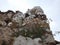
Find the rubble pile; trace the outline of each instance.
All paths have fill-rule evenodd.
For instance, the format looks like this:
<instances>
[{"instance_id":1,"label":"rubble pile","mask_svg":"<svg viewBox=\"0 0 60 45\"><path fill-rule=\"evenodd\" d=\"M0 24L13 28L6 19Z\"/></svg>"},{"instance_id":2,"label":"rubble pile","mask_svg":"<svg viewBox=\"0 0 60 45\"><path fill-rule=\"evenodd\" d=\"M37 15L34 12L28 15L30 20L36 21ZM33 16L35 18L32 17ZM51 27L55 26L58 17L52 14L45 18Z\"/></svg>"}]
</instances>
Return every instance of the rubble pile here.
<instances>
[{"instance_id":1,"label":"rubble pile","mask_svg":"<svg viewBox=\"0 0 60 45\"><path fill-rule=\"evenodd\" d=\"M22 12L18 11L14 12L10 10L9 10L6 12L1 12L0 10L0 45L60 45L60 43L57 43L57 41L55 41L53 35L52 36L52 31L50 29L49 23L47 18L45 14L44 13L44 12L41 8L40 6L35 6L34 8L30 9L27 10L26 13L23 14Z\"/></svg>"}]
</instances>

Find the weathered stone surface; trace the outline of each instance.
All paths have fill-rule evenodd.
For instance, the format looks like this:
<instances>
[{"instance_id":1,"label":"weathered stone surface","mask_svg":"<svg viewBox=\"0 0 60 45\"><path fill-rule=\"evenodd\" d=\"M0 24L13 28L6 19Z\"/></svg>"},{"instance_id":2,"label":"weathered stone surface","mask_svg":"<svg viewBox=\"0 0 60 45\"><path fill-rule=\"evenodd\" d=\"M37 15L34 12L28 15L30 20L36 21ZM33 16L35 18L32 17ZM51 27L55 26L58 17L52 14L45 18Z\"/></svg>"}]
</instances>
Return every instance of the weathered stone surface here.
<instances>
[{"instance_id":1,"label":"weathered stone surface","mask_svg":"<svg viewBox=\"0 0 60 45\"><path fill-rule=\"evenodd\" d=\"M19 37L16 39L14 40L16 40L13 45L27 45L25 44L26 42L25 38L20 36L21 37Z\"/></svg>"},{"instance_id":2,"label":"weathered stone surface","mask_svg":"<svg viewBox=\"0 0 60 45\"><path fill-rule=\"evenodd\" d=\"M43 45L42 42L41 38L35 38L34 41L34 45Z\"/></svg>"},{"instance_id":3,"label":"weathered stone surface","mask_svg":"<svg viewBox=\"0 0 60 45\"><path fill-rule=\"evenodd\" d=\"M5 21L1 21L0 19L0 26L6 26L7 25Z\"/></svg>"},{"instance_id":4,"label":"weathered stone surface","mask_svg":"<svg viewBox=\"0 0 60 45\"><path fill-rule=\"evenodd\" d=\"M2 44L1 45L4 43L6 45L10 45L10 43L14 42L12 40L14 39L11 37L13 33L13 32L10 28L6 27L0 27L0 36Z\"/></svg>"},{"instance_id":5,"label":"weathered stone surface","mask_svg":"<svg viewBox=\"0 0 60 45\"><path fill-rule=\"evenodd\" d=\"M19 37L15 39L15 41L13 45L42 45L42 43L39 43L39 40L41 39L34 39L34 40L30 38L21 36L19 36Z\"/></svg>"},{"instance_id":6,"label":"weathered stone surface","mask_svg":"<svg viewBox=\"0 0 60 45\"><path fill-rule=\"evenodd\" d=\"M45 40L46 43L51 42L55 42L55 41L52 35L48 34L46 34L47 38Z\"/></svg>"},{"instance_id":7,"label":"weathered stone surface","mask_svg":"<svg viewBox=\"0 0 60 45\"><path fill-rule=\"evenodd\" d=\"M6 12L1 12L0 10L0 45L60 45L60 43L56 42L54 39L53 34L52 36L52 31L50 29L49 22L46 15L45 15L43 10L42 10L40 6L37 6L31 9L28 9L26 13L23 14L22 12L18 11L14 12L10 10L9 10Z\"/></svg>"},{"instance_id":8,"label":"weathered stone surface","mask_svg":"<svg viewBox=\"0 0 60 45\"><path fill-rule=\"evenodd\" d=\"M12 21L14 22L16 22L20 25L18 26L22 26L23 21L24 17L25 17L23 13L19 11L18 10L14 16L13 15Z\"/></svg>"},{"instance_id":9,"label":"weathered stone surface","mask_svg":"<svg viewBox=\"0 0 60 45\"><path fill-rule=\"evenodd\" d=\"M37 7L32 8L30 12L33 14L37 14L38 15L44 13L40 6L35 6Z\"/></svg>"}]
</instances>

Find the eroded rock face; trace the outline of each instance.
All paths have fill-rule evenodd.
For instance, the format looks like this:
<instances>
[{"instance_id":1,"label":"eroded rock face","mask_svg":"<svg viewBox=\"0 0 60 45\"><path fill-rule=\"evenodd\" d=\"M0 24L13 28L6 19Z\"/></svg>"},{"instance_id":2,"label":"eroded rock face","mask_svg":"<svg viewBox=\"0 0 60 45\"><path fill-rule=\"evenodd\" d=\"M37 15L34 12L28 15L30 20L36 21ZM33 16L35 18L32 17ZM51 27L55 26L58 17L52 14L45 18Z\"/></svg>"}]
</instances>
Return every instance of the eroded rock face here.
<instances>
[{"instance_id":1,"label":"eroded rock face","mask_svg":"<svg viewBox=\"0 0 60 45\"><path fill-rule=\"evenodd\" d=\"M20 25L18 26L22 26L23 20L25 17L23 13L19 11L18 10L14 16L13 15L12 21L14 22L16 22Z\"/></svg>"},{"instance_id":2,"label":"eroded rock face","mask_svg":"<svg viewBox=\"0 0 60 45\"><path fill-rule=\"evenodd\" d=\"M41 8L40 6L37 6L31 9L28 9L26 13L23 14L22 12L18 11L14 12L10 10L9 10L6 12L1 12L0 10L0 45L57 45L55 44L59 45L59 44L55 42L57 41L55 41L51 31L50 28L47 17L44 13L44 12Z\"/></svg>"},{"instance_id":3,"label":"eroded rock face","mask_svg":"<svg viewBox=\"0 0 60 45\"><path fill-rule=\"evenodd\" d=\"M45 13L44 12L40 6L35 6L34 8L30 9L28 9L27 13L31 15L31 14L35 15L36 14L37 15Z\"/></svg>"},{"instance_id":4,"label":"eroded rock face","mask_svg":"<svg viewBox=\"0 0 60 45\"><path fill-rule=\"evenodd\" d=\"M6 45L11 45L9 44L13 42L13 38L12 37L13 31L8 27L0 27L0 31L1 43L2 41L1 45L4 43Z\"/></svg>"},{"instance_id":5,"label":"eroded rock face","mask_svg":"<svg viewBox=\"0 0 60 45\"><path fill-rule=\"evenodd\" d=\"M19 37L15 39L15 41L13 45L41 45L43 44L38 42L40 41L38 39L34 39L34 40L30 38L21 36L19 36Z\"/></svg>"}]
</instances>

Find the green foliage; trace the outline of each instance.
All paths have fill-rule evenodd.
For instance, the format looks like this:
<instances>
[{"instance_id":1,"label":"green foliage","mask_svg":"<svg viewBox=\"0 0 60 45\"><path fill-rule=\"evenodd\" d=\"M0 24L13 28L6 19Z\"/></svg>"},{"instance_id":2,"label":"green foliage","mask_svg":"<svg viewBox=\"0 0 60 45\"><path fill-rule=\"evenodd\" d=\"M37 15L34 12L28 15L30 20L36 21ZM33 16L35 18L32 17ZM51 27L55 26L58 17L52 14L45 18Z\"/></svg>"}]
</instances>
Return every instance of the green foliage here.
<instances>
[{"instance_id":1,"label":"green foliage","mask_svg":"<svg viewBox=\"0 0 60 45\"><path fill-rule=\"evenodd\" d=\"M20 31L16 32L14 36L17 37L20 35L24 36L25 37L29 37L33 39L36 38L42 38L40 39L44 40L42 36L44 35L45 29L41 27L37 27L34 29L33 27L32 31L31 31L27 29L23 29Z\"/></svg>"}]
</instances>

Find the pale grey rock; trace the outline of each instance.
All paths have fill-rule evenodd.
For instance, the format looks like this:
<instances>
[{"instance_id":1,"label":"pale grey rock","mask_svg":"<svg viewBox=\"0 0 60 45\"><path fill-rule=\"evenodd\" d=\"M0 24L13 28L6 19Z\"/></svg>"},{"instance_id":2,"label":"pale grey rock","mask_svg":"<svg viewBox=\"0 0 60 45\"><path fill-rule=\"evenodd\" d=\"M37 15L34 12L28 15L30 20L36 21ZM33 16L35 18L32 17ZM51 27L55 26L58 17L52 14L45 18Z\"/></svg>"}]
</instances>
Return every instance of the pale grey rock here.
<instances>
[{"instance_id":1,"label":"pale grey rock","mask_svg":"<svg viewBox=\"0 0 60 45\"><path fill-rule=\"evenodd\" d=\"M20 37L16 38L14 43L12 44L15 45L34 45L33 40L31 38L27 38L22 36L18 36Z\"/></svg>"},{"instance_id":2,"label":"pale grey rock","mask_svg":"<svg viewBox=\"0 0 60 45\"><path fill-rule=\"evenodd\" d=\"M7 26L9 26L9 28L12 24L12 22L9 22Z\"/></svg>"},{"instance_id":3,"label":"pale grey rock","mask_svg":"<svg viewBox=\"0 0 60 45\"><path fill-rule=\"evenodd\" d=\"M15 45L26 45L26 38L22 37L24 36L18 36L20 37L16 38L14 43L12 44Z\"/></svg>"},{"instance_id":4,"label":"pale grey rock","mask_svg":"<svg viewBox=\"0 0 60 45\"><path fill-rule=\"evenodd\" d=\"M29 15L31 15L31 12L30 11L32 10L28 9L26 13Z\"/></svg>"},{"instance_id":5,"label":"pale grey rock","mask_svg":"<svg viewBox=\"0 0 60 45\"><path fill-rule=\"evenodd\" d=\"M46 34L47 38L45 40L46 43L51 42L55 42L55 41L52 35L50 34Z\"/></svg>"},{"instance_id":6,"label":"pale grey rock","mask_svg":"<svg viewBox=\"0 0 60 45\"><path fill-rule=\"evenodd\" d=\"M44 12L40 6L35 6L35 7L31 9L27 9L29 10L25 13L29 16L32 15L36 15L34 16L39 15L45 15Z\"/></svg>"},{"instance_id":7,"label":"pale grey rock","mask_svg":"<svg viewBox=\"0 0 60 45\"><path fill-rule=\"evenodd\" d=\"M27 37L20 36L16 38L13 44L14 45L41 45L43 44L38 42L41 41L41 39L40 38L32 39L28 37Z\"/></svg>"},{"instance_id":8,"label":"pale grey rock","mask_svg":"<svg viewBox=\"0 0 60 45\"><path fill-rule=\"evenodd\" d=\"M19 27L19 24L16 22L9 22L7 26L11 28L15 28Z\"/></svg>"},{"instance_id":9,"label":"pale grey rock","mask_svg":"<svg viewBox=\"0 0 60 45\"><path fill-rule=\"evenodd\" d=\"M23 13L19 12L17 13L13 16L12 22L13 21L14 23L14 21L18 23L20 27L21 26L22 26L23 21L24 17L25 17Z\"/></svg>"},{"instance_id":10,"label":"pale grey rock","mask_svg":"<svg viewBox=\"0 0 60 45\"><path fill-rule=\"evenodd\" d=\"M34 45L34 41L30 38L27 37L27 45Z\"/></svg>"},{"instance_id":11,"label":"pale grey rock","mask_svg":"<svg viewBox=\"0 0 60 45\"><path fill-rule=\"evenodd\" d=\"M42 45L42 41L41 38L35 38L34 40L34 44L37 45Z\"/></svg>"},{"instance_id":12,"label":"pale grey rock","mask_svg":"<svg viewBox=\"0 0 60 45\"><path fill-rule=\"evenodd\" d=\"M46 29L47 32L51 32L50 29Z\"/></svg>"},{"instance_id":13,"label":"pale grey rock","mask_svg":"<svg viewBox=\"0 0 60 45\"><path fill-rule=\"evenodd\" d=\"M34 41L38 41L36 42L41 41L42 41L41 38L35 38Z\"/></svg>"},{"instance_id":14,"label":"pale grey rock","mask_svg":"<svg viewBox=\"0 0 60 45\"><path fill-rule=\"evenodd\" d=\"M13 14L12 12L9 12L7 15L9 19L11 19Z\"/></svg>"},{"instance_id":15,"label":"pale grey rock","mask_svg":"<svg viewBox=\"0 0 60 45\"><path fill-rule=\"evenodd\" d=\"M7 25L5 21L1 21L0 19L0 25L2 26L6 26Z\"/></svg>"},{"instance_id":16,"label":"pale grey rock","mask_svg":"<svg viewBox=\"0 0 60 45\"><path fill-rule=\"evenodd\" d=\"M27 21L32 20L35 16L36 15L31 15L27 17L26 16L25 21Z\"/></svg>"},{"instance_id":17,"label":"pale grey rock","mask_svg":"<svg viewBox=\"0 0 60 45\"><path fill-rule=\"evenodd\" d=\"M31 9L31 13L32 12L35 14L40 15L38 14L43 14L44 13L41 7L39 6L35 6L35 7Z\"/></svg>"}]
</instances>

